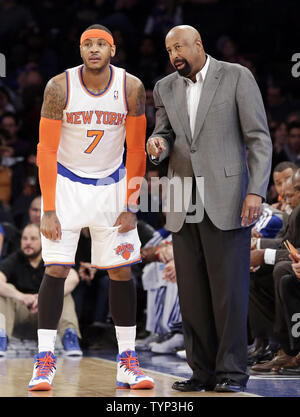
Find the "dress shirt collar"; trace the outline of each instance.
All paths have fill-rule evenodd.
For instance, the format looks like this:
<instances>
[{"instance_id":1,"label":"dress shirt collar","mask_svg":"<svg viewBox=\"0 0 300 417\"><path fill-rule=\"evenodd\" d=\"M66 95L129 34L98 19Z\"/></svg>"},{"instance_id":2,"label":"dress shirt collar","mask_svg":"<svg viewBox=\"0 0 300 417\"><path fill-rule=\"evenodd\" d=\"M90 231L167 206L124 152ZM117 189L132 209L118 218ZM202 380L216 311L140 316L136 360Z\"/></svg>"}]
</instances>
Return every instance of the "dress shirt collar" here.
<instances>
[{"instance_id":1,"label":"dress shirt collar","mask_svg":"<svg viewBox=\"0 0 300 417\"><path fill-rule=\"evenodd\" d=\"M196 82L199 82L199 80L203 82L204 82L207 72L210 60L210 59L209 55L206 55L206 59L207 57L205 64L202 68L196 75ZM194 82L188 78L186 77L182 77L190 84L194 84Z\"/></svg>"}]
</instances>

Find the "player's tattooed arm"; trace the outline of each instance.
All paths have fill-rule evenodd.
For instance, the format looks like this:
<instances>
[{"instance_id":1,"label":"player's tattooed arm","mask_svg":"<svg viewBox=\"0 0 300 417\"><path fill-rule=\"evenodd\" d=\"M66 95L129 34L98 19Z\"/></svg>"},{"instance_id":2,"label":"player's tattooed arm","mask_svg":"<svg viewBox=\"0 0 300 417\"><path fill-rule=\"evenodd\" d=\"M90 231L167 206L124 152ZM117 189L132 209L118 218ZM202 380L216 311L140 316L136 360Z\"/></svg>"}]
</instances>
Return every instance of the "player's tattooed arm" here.
<instances>
[{"instance_id":1,"label":"player's tattooed arm","mask_svg":"<svg viewBox=\"0 0 300 417\"><path fill-rule=\"evenodd\" d=\"M126 94L128 106L128 115L133 116L139 116L145 113L145 107L146 95L144 86L142 82L136 77L132 75L127 73L126 82Z\"/></svg>"},{"instance_id":2,"label":"player's tattooed arm","mask_svg":"<svg viewBox=\"0 0 300 417\"><path fill-rule=\"evenodd\" d=\"M65 106L67 95L66 78L64 73L50 79L46 86L44 93L44 98L41 111L41 116L46 118L58 120L62 120L63 116L63 110Z\"/></svg>"}]
</instances>

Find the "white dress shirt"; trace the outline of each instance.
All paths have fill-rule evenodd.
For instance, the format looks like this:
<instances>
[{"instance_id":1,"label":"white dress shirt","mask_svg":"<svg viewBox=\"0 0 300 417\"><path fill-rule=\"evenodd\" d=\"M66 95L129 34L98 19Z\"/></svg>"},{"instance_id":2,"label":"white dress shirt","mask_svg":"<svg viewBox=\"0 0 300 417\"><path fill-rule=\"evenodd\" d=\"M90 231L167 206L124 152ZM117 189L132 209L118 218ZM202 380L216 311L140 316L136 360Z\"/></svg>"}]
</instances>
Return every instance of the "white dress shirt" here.
<instances>
[{"instance_id":1,"label":"white dress shirt","mask_svg":"<svg viewBox=\"0 0 300 417\"><path fill-rule=\"evenodd\" d=\"M186 84L186 89L187 107L190 124L191 132L193 137L195 127L197 111L202 91L203 85L207 72L209 64L210 59L207 54L207 58L205 64L201 70L196 74L196 82L194 82L188 78L184 77Z\"/></svg>"},{"instance_id":2,"label":"white dress shirt","mask_svg":"<svg viewBox=\"0 0 300 417\"><path fill-rule=\"evenodd\" d=\"M264 260L265 264L272 265L276 264L275 263L276 255L276 249L266 248L265 251L264 256ZM257 249L261 249L260 244L261 238L257 239L256 247Z\"/></svg>"}]
</instances>

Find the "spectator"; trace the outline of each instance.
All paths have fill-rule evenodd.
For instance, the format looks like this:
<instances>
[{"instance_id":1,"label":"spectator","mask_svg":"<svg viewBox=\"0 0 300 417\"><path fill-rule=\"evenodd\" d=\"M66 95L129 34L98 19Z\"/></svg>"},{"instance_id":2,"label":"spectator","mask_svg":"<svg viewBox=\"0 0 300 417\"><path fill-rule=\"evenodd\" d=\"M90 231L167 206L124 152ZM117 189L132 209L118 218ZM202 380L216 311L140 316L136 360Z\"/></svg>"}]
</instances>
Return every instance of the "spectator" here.
<instances>
[{"instance_id":1,"label":"spectator","mask_svg":"<svg viewBox=\"0 0 300 417\"><path fill-rule=\"evenodd\" d=\"M288 178L292 177L293 173L297 170L297 166L293 162L287 161L283 161L276 165L273 170L272 178L274 183L269 190L268 197L268 202L273 203L272 206L273 207L280 210L284 212L285 210L285 203L283 197L283 188L285 183Z\"/></svg>"},{"instance_id":2,"label":"spectator","mask_svg":"<svg viewBox=\"0 0 300 417\"><path fill-rule=\"evenodd\" d=\"M2 203L1 199L0 201L0 223L7 222L13 224L14 224L14 220L11 211L11 209Z\"/></svg>"},{"instance_id":3,"label":"spectator","mask_svg":"<svg viewBox=\"0 0 300 417\"><path fill-rule=\"evenodd\" d=\"M283 150L284 146L287 142L288 136L287 128L287 124L284 122L278 123L274 130L272 135L273 147L273 154L278 155ZM273 159L276 159L276 156L273 155Z\"/></svg>"},{"instance_id":4,"label":"spectator","mask_svg":"<svg viewBox=\"0 0 300 417\"><path fill-rule=\"evenodd\" d=\"M12 194L12 171L10 167L4 166L0 162L0 201L9 208Z\"/></svg>"},{"instance_id":5,"label":"spectator","mask_svg":"<svg viewBox=\"0 0 300 417\"><path fill-rule=\"evenodd\" d=\"M0 315L2 319L0 334L2 338L2 346L0 346L0 356L4 356L6 350L5 335L6 334L9 340L13 333L14 327L17 323L30 323L36 327L37 323L38 299L38 290L44 274L44 266L41 254L41 243L39 227L34 224L28 224L22 232L20 250L12 254L3 261L0 266ZM63 311L58 330L63 343L64 349L66 355L82 355L78 342L80 335L74 302L71 293L78 283L78 276L75 270L71 269L69 274L65 283L65 294Z\"/></svg>"},{"instance_id":6,"label":"spectator","mask_svg":"<svg viewBox=\"0 0 300 417\"><path fill-rule=\"evenodd\" d=\"M264 238L273 238L275 237L279 239L286 233L289 216L292 210L286 200L286 193L288 185L287 182L297 170L296 165L290 162L282 162L276 166L273 173L273 177L275 185L276 193L278 193L278 198L279 202L271 205L271 206L265 203L262 206L262 213L258 221L252 229L251 249L257 249L260 245L260 241L257 239ZM282 226L280 230L277 228L281 225Z\"/></svg>"},{"instance_id":7,"label":"spectator","mask_svg":"<svg viewBox=\"0 0 300 417\"><path fill-rule=\"evenodd\" d=\"M217 49L220 55L220 60L233 63L241 63L243 57L239 54L237 44L228 36L222 36L218 39L217 44Z\"/></svg>"},{"instance_id":8,"label":"spectator","mask_svg":"<svg viewBox=\"0 0 300 417\"><path fill-rule=\"evenodd\" d=\"M28 143L23 139L19 136L20 128L20 124L16 115L12 113L6 113L2 116L1 127L8 132L8 138L4 146L1 146L0 151L2 158L2 165L8 167L12 168L12 196L11 200L14 201L17 196L21 193L22 189L22 180L24 176L25 170L25 159L28 154L30 147Z\"/></svg>"},{"instance_id":9,"label":"spectator","mask_svg":"<svg viewBox=\"0 0 300 417\"><path fill-rule=\"evenodd\" d=\"M274 163L278 163L284 161L290 161L294 163L300 168L300 122L295 122L290 123L287 127L287 140L282 149L279 153L275 153L273 160Z\"/></svg>"},{"instance_id":10,"label":"spectator","mask_svg":"<svg viewBox=\"0 0 300 417\"><path fill-rule=\"evenodd\" d=\"M288 124L294 122L300 122L300 112L299 110L297 111L293 112L289 114L286 120Z\"/></svg>"},{"instance_id":11,"label":"spectator","mask_svg":"<svg viewBox=\"0 0 300 417\"><path fill-rule=\"evenodd\" d=\"M10 112L14 113L15 111L15 109L11 102L10 96L7 90L7 89L2 86L0 86L0 117L2 117L4 113Z\"/></svg>"},{"instance_id":12,"label":"spectator","mask_svg":"<svg viewBox=\"0 0 300 417\"><path fill-rule=\"evenodd\" d=\"M173 353L176 348L183 349L183 338L177 285L175 268L173 258L173 251L171 241L171 236L167 236L164 240L162 234L163 228L160 233L156 232L146 245L142 248L141 253L143 260L146 264L143 271L142 279L144 288L147 293L147 314L146 331L150 333L145 339L141 340L137 344L136 348L140 350L150 350L154 353ZM165 234L170 235L165 229Z\"/></svg>"},{"instance_id":13,"label":"spectator","mask_svg":"<svg viewBox=\"0 0 300 417\"><path fill-rule=\"evenodd\" d=\"M137 214L137 218L144 221L155 229L159 229L163 226L165 221L164 217L162 213L162 202L161 189L156 186L156 182L151 180L154 178L159 180L160 171L158 167L153 165L148 167L145 177L146 180L142 184L140 196L140 204L141 210Z\"/></svg>"},{"instance_id":14,"label":"spectator","mask_svg":"<svg viewBox=\"0 0 300 417\"><path fill-rule=\"evenodd\" d=\"M280 123L283 120L287 118L287 116L297 108L297 103L289 97L288 93L282 85L276 84L272 84L267 87L266 104L266 110L269 118L272 120Z\"/></svg>"},{"instance_id":15,"label":"spectator","mask_svg":"<svg viewBox=\"0 0 300 417\"><path fill-rule=\"evenodd\" d=\"M276 320L274 328L276 332L277 339L280 343L280 348L274 358L270 361L252 366L250 372L255 375L264 374L298 376L300 375L300 344L298 338L293 331L294 321L295 314L299 314L300 300L300 255L297 255L297 259L281 261L276 264L274 270L274 276L276 284L274 289L278 291L276 295L277 300L276 305L275 316Z\"/></svg>"},{"instance_id":16,"label":"spectator","mask_svg":"<svg viewBox=\"0 0 300 417\"><path fill-rule=\"evenodd\" d=\"M20 30L20 28L32 27L34 22L31 13L28 8L18 5L15 0L6 0L1 2L0 7L0 38L3 38L7 41L13 41Z\"/></svg>"},{"instance_id":17,"label":"spectator","mask_svg":"<svg viewBox=\"0 0 300 417\"><path fill-rule=\"evenodd\" d=\"M131 72L131 67L129 63L128 54L127 43L126 43L124 35L121 30L117 29L112 30L114 40L116 47L116 52L115 56L111 59L111 64L124 68L129 72Z\"/></svg>"},{"instance_id":18,"label":"spectator","mask_svg":"<svg viewBox=\"0 0 300 417\"><path fill-rule=\"evenodd\" d=\"M23 119L24 130L29 141L31 145L30 153L34 153L38 141L38 137L39 133L38 130L40 114L43 97L43 87L44 87L42 75L38 67L34 66L25 71L24 79L21 91L21 95L23 106L24 106Z\"/></svg>"},{"instance_id":19,"label":"spectator","mask_svg":"<svg viewBox=\"0 0 300 417\"><path fill-rule=\"evenodd\" d=\"M28 223L29 215L29 210L31 203L34 199L35 197L39 196L39 194L27 195L23 193L21 193L18 197L13 204L11 209L11 213L13 217L13 222L19 230L22 230L24 226Z\"/></svg>"},{"instance_id":20,"label":"spectator","mask_svg":"<svg viewBox=\"0 0 300 417\"><path fill-rule=\"evenodd\" d=\"M27 224L31 223L35 224L39 227L40 227L41 215L41 196L36 196L31 202L29 208L24 217L22 222L21 229L23 229Z\"/></svg>"},{"instance_id":21,"label":"spectator","mask_svg":"<svg viewBox=\"0 0 300 417\"><path fill-rule=\"evenodd\" d=\"M278 372L279 374L287 376L300 376L300 340L298 336L298 331L294 332L293 330L295 325L297 325L294 320L295 316L298 317L300 305L300 255L297 255L297 257L293 259L292 268L293 272L288 275L284 275L280 281L280 285L279 289L282 307L284 314L286 325L286 332L287 348L282 347L286 354L290 354L291 360L287 363L282 364Z\"/></svg>"},{"instance_id":22,"label":"spectator","mask_svg":"<svg viewBox=\"0 0 300 417\"><path fill-rule=\"evenodd\" d=\"M265 238L259 239L258 248L251 251L251 265L252 271L250 283L249 320L252 335L256 340L256 348L251 354L251 361L271 360L274 353L278 346L278 340L280 340L280 331L282 324L282 317L279 297L278 293L279 283L282 276L282 270L277 265L280 261L289 259L288 253L283 244L284 240L288 240L296 247L300 247L300 170L297 170L287 182L286 191L289 195L289 203L293 210L289 218L285 231L280 238L270 239Z\"/></svg>"},{"instance_id":23,"label":"spectator","mask_svg":"<svg viewBox=\"0 0 300 417\"><path fill-rule=\"evenodd\" d=\"M151 86L155 78L160 71L160 62L159 56L154 39L150 36L144 36L141 41L139 48L139 59L136 67L137 75L142 78L145 86Z\"/></svg>"},{"instance_id":24,"label":"spectator","mask_svg":"<svg viewBox=\"0 0 300 417\"><path fill-rule=\"evenodd\" d=\"M21 233L19 231L12 223L6 222L0 222L0 262L12 253L18 250L20 246L20 237Z\"/></svg>"},{"instance_id":25,"label":"spectator","mask_svg":"<svg viewBox=\"0 0 300 417\"><path fill-rule=\"evenodd\" d=\"M182 6L174 0L156 0L156 3L151 14L148 16L145 27L144 32L147 35L151 35L159 39L164 39L169 30L174 26L182 24Z\"/></svg>"},{"instance_id":26,"label":"spectator","mask_svg":"<svg viewBox=\"0 0 300 417\"><path fill-rule=\"evenodd\" d=\"M2 115L1 123L1 127L8 133L8 136L5 144L8 148L4 151L2 148L2 156L5 157L15 158L27 156L29 149L29 144L24 139L19 136L20 132L20 124L17 116L13 113L6 113ZM10 163L13 164L14 160ZM9 162L6 164L10 164Z\"/></svg>"},{"instance_id":27,"label":"spectator","mask_svg":"<svg viewBox=\"0 0 300 417\"><path fill-rule=\"evenodd\" d=\"M257 222L252 229L251 235L252 233L251 247L256 247L256 238L263 237L273 238L278 234L283 225L283 220L286 224L288 216L286 200L285 200L283 195L284 185L287 179L291 177L298 167L291 162L282 162L275 166L273 173L273 182L274 180L273 193L274 197L271 199L275 199L275 194L278 201L271 205L264 203L262 205L262 209L261 214Z\"/></svg>"},{"instance_id":28,"label":"spectator","mask_svg":"<svg viewBox=\"0 0 300 417\"><path fill-rule=\"evenodd\" d=\"M87 347L91 349L103 345L104 333L100 330L104 330L108 327L107 322L109 314L109 306L108 302L109 294L109 279L107 271L97 270L91 266L91 240L88 228L83 228L81 232L76 255L76 268L78 272L80 280L79 284L75 290L73 295L80 324L82 331L84 342Z\"/></svg>"}]
</instances>

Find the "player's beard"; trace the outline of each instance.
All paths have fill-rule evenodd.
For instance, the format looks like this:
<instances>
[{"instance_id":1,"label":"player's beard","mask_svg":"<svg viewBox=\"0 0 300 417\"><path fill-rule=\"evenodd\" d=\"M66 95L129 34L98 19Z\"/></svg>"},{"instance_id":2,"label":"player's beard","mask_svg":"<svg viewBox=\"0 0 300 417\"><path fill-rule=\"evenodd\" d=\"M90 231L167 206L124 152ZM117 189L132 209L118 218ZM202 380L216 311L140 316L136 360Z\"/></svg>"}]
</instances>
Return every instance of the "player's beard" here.
<instances>
[{"instance_id":1,"label":"player's beard","mask_svg":"<svg viewBox=\"0 0 300 417\"><path fill-rule=\"evenodd\" d=\"M179 70L175 67L176 71L178 72L180 76L186 77L190 74L192 70L191 66L187 60L185 59L181 59L174 62L174 66L176 62L181 62L185 63L185 66L183 68Z\"/></svg>"}]
</instances>

